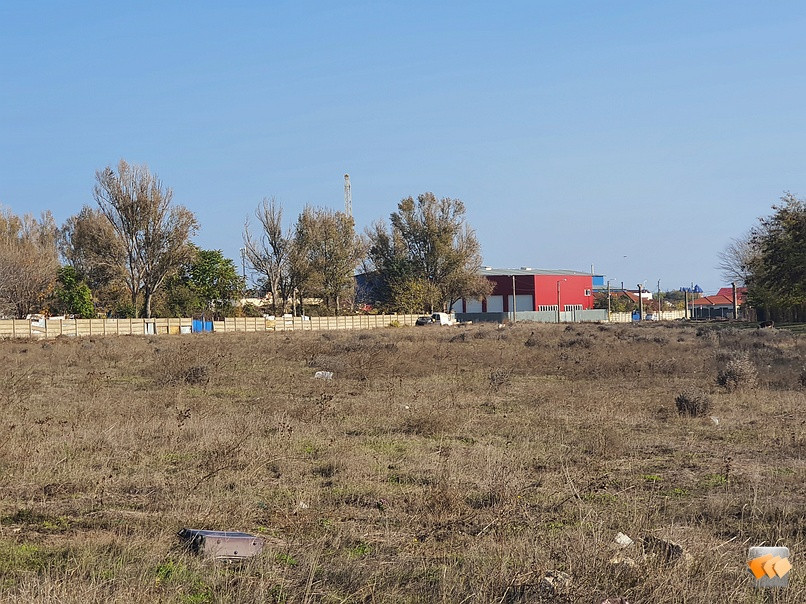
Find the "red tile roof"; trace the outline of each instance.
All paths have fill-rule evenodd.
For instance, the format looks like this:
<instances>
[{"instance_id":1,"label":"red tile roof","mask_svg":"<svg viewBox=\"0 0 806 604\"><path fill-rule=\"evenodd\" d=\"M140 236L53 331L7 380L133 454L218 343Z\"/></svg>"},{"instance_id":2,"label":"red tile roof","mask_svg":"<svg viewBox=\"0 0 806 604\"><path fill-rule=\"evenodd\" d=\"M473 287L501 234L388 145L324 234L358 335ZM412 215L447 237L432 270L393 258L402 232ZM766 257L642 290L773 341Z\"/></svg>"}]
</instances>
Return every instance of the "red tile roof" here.
<instances>
[{"instance_id":1,"label":"red tile roof","mask_svg":"<svg viewBox=\"0 0 806 604\"><path fill-rule=\"evenodd\" d=\"M745 302L747 293L747 287L736 287L737 295L737 300L739 304L743 304ZM716 295L719 296L724 296L731 300L731 304L733 295L731 287L724 287L720 288Z\"/></svg>"},{"instance_id":2,"label":"red tile roof","mask_svg":"<svg viewBox=\"0 0 806 604\"><path fill-rule=\"evenodd\" d=\"M693 300L692 305L697 306L732 306L733 303L732 296L718 295L706 296Z\"/></svg>"}]
</instances>

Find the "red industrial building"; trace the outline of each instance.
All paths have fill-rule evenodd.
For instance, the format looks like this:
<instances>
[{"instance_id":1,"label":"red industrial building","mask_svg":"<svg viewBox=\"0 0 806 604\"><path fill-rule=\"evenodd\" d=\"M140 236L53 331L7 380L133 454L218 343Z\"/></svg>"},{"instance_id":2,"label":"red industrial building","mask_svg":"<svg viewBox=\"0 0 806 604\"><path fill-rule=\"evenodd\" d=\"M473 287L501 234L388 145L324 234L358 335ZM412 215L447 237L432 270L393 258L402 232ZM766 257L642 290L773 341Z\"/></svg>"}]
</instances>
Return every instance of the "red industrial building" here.
<instances>
[{"instance_id":1,"label":"red industrial building","mask_svg":"<svg viewBox=\"0 0 806 604\"><path fill-rule=\"evenodd\" d=\"M458 313L500 313L545 311L558 312L558 307L561 312L579 311L592 309L594 301L593 294L593 274L567 270L548 270L527 268L515 269L495 269L486 266L481 272L494 286L493 293L482 300L459 300L452 309ZM515 296L513 301L513 287Z\"/></svg>"}]
</instances>

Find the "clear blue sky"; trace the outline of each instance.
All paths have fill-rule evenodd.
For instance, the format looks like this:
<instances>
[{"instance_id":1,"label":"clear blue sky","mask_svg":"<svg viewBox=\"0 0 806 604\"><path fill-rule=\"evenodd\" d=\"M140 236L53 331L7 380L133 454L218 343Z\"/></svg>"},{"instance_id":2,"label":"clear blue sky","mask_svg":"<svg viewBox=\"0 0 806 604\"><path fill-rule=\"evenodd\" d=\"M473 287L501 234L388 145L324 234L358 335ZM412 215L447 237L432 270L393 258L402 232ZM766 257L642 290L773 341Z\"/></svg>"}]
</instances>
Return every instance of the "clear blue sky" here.
<instances>
[{"instance_id":1,"label":"clear blue sky","mask_svg":"<svg viewBox=\"0 0 806 604\"><path fill-rule=\"evenodd\" d=\"M670 290L696 281L709 293L722 285L716 254L745 231L787 190L806 196L806 47L806 2L649 1L375 2L338 2L3 2L0 6L0 203L21 214L51 209L59 223L90 202L95 171L120 159L148 165L201 220L197 243L238 258L243 222L264 197L276 196L291 222L306 203L343 208L343 173L351 173L354 213L359 229L391 213L401 198L427 191L464 200L482 245L486 265L591 270L632 286L641 281Z\"/></svg>"}]
</instances>

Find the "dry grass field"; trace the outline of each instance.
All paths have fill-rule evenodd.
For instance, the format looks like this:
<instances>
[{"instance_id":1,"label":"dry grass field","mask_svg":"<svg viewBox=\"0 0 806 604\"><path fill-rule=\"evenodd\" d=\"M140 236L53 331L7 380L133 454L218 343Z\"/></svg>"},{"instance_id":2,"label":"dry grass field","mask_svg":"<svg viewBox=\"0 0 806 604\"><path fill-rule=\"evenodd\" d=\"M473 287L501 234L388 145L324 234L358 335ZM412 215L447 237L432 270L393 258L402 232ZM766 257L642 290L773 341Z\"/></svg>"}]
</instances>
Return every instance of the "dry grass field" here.
<instances>
[{"instance_id":1,"label":"dry grass field","mask_svg":"<svg viewBox=\"0 0 806 604\"><path fill-rule=\"evenodd\" d=\"M737 329L726 325L518 325L501 329L488 325L280 334L211 334L189 336L78 338L0 342L0 591L1 602L173 602L182 603L231 602L443 602L447 603L598 602L620 596L632 603L806 602L804 543L806 532L806 337L782 330ZM267 539L263 555L239 566L214 563L182 551L175 534L182 527L251 531ZM787 545L792 552L791 586L780 593L756 590L745 566L748 545ZM635 542L623 549L613 540L620 531ZM332 381L313 379L316 370L333 371Z\"/></svg>"}]
</instances>

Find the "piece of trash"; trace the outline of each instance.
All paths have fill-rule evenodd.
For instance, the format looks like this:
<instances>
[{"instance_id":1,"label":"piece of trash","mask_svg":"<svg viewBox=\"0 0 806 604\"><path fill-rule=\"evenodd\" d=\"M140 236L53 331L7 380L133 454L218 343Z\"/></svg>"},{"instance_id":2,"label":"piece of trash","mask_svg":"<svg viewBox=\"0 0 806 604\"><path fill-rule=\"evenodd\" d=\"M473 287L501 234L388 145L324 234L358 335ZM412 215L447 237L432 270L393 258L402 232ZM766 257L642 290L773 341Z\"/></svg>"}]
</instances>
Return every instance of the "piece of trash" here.
<instances>
[{"instance_id":1,"label":"piece of trash","mask_svg":"<svg viewBox=\"0 0 806 604\"><path fill-rule=\"evenodd\" d=\"M232 562L252 557L260 554L263 550L264 540L257 536L242 532L234 531L220 531L183 528L177 534L181 541L194 553L203 555L214 559Z\"/></svg>"},{"instance_id":2,"label":"piece of trash","mask_svg":"<svg viewBox=\"0 0 806 604\"><path fill-rule=\"evenodd\" d=\"M617 553L614 557L609 560L610 564L626 569L635 569L638 565L636 561L632 558L627 556L623 556L621 553Z\"/></svg>"},{"instance_id":3,"label":"piece of trash","mask_svg":"<svg viewBox=\"0 0 806 604\"><path fill-rule=\"evenodd\" d=\"M719 418L712 416L710 418L714 425L719 425L720 421Z\"/></svg>"},{"instance_id":4,"label":"piece of trash","mask_svg":"<svg viewBox=\"0 0 806 604\"><path fill-rule=\"evenodd\" d=\"M600 604L629 604L628 600L626 598L622 597L616 597L614 598L609 598L601 602L603 603Z\"/></svg>"},{"instance_id":5,"label":"piece of trash","mask_svg":"<svg viewBox=\"0 0 806 604\"><path fill-rule=\"evenodd\" d=\"M299 501L295 507L294 512L295 514L299 512L304 510L309 509L310 506L304 502L303 501Z\"/></svg>"},{"instance_id":6,"label":"piece of trash","mask_svg":"<svg viewBox=\"0 0 806 604\"><path fill-rule=\"evenodd\" d=\"M561 571L553 570L545 573L539 583L539 588L544 594L553 596L562 594L567 591L571 583L571 576Z\"/></svg>"},{"instance_id":7,"label":"piece of trash","mask_svg":"<svg viewBox=\"0 0 806 604\"><path fill-rule=\"evenodd\" d=\"M317 379L332 380L333 376L333 372L325 371L317 371L314 376L315 379Z\"/></svg>"},{"instance_id":8,"label":"piece of trash","mask_svg":"<svg viewBox=\"0 0 806 604\"><path fill-rule=\"evenodd\" d=\"M614 540L620 546L624 548L631 546L634 543L632 539L624 533L618 532Z\"/></svg>"},{"instance_id":9,"label":"piece of trash","mask_svg":"<svg viewBox=\"0 0 806 604\"><path fill-rule=\"evenodd\" d=\"M643 542L644 552L646 556L656 558L669 565L676 563L681 558L685 555L683 546L677 543L648 535L643 538Z\"/></svg>"}]
</instances>

